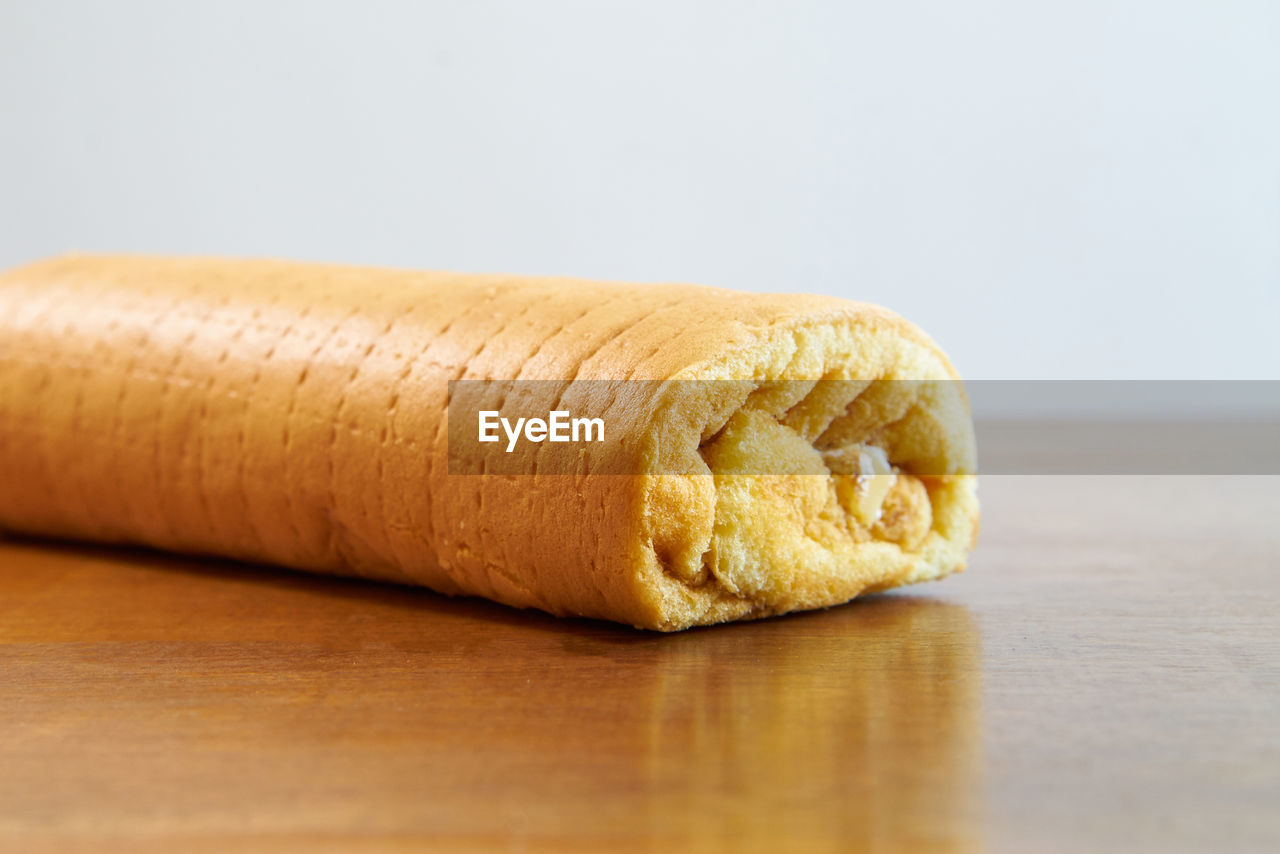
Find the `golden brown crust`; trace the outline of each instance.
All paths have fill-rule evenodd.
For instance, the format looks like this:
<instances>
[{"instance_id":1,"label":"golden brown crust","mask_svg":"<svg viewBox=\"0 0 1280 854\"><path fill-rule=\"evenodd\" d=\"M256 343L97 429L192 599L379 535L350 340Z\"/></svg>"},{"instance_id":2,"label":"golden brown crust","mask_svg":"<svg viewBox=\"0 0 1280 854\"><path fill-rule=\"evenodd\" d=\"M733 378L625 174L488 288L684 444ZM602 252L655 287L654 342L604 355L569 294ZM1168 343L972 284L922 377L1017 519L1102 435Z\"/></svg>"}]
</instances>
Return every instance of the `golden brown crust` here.
<instances>
[{"instance_id":1,"label":"golden brown crust","mask_svg":"<svg viewBox=\"0 0 1280 854\"><path fill-rule=\"evenodd\" d=\"M0 527L39 534L118 542L423 584L446 593L476 594L514 605L665 629L834 604L865 590L933 578L961 568L978 521L967 411L957 420L951 383L877 401L875 383L854 401L771 400L767 380L955 378L951 364L922 332L884 309L832 298L750 294L686 285L615 285L567 279L406 272L268 261L68 255L0 275L0 516ZM538 474L515 477L451 477L446 466L446 407L450 379L744 380L743 399L696 400L688 382L671 382L651 413L651 474L620 478ZM881 537L817 535L826 550L797 556L785 530L743 523L798 484L725 473L708 465L703 444L743 409L767 413L804 447L853 441L880 442L896 461L950 474L926 480L932 530L907 550L891 541L911 528L897 496ZM752 570L714 565L718 553L757 549ZM541 446L520 448L535 471Z\"/></svg>"}]
</instances>

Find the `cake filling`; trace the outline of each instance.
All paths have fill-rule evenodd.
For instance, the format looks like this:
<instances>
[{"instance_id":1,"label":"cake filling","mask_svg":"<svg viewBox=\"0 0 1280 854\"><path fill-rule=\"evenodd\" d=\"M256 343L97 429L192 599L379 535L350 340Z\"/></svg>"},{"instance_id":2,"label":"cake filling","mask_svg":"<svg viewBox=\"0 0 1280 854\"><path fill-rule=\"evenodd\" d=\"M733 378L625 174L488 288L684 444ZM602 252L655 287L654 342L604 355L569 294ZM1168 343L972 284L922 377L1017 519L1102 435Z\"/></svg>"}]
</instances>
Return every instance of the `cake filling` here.
<instances>
[{"instance_id":1,"label":"cake filling","mask_svg":"<svg viewBox=\"0 0 1280 854\"><path fill-rule=\"evenodd\" d=\"M925 481L894 466L884 448L865 441L824 450L767 411L743 408L698 450L714 478L715 513L710 541L702 557L703 576L711 576L733 593L767 599L784 595L796 582L795 568L825 566L832 572L849 561L850 549L875 542L910 553L923 545L932 525L932 509Z\"/></svg>"}]
</instances>

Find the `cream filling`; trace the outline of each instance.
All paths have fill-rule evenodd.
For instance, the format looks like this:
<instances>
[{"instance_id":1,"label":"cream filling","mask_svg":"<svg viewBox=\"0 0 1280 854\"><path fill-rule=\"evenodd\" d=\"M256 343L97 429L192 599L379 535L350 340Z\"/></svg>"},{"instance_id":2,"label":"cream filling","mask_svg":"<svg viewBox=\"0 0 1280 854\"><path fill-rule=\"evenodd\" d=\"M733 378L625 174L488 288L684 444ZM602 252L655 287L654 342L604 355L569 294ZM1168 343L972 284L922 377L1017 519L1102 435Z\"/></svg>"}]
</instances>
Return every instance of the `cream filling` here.
<instances>
[{"instance_id":1,"label":"cream filling","mask_svg":"<svg viewBox=\"0 0 1280 854\"><path fill-rule=\"evenodd\" d=\"M847 507L862 525L869 527L881 519L885 500L897 480L896 470L890 463L884 449L875 445L859 444L850 447L822 451L821 456L827 468L837 479L837 493L847 493L841 496L841 505Z\"/></svg>"},{"instance_id":2,"label":"cream filling","mask_svg":"<svg viewBox=\"0 0 1280 854\"><path fill-rule=\"evenodd\" d=\"M723 429L699 449L713 476L715 506L708 547L702 554L695 582L712 576L730 592L768 601L784 601L798 587L838 575L843 567L853 566L853 551L861 545L877 542L901 555L919 549L932 526L932 508L924 481L894 468L884 447L864 442L824 450L767 412L745 409L735 413Z\"/></svg>"}]
</instances>

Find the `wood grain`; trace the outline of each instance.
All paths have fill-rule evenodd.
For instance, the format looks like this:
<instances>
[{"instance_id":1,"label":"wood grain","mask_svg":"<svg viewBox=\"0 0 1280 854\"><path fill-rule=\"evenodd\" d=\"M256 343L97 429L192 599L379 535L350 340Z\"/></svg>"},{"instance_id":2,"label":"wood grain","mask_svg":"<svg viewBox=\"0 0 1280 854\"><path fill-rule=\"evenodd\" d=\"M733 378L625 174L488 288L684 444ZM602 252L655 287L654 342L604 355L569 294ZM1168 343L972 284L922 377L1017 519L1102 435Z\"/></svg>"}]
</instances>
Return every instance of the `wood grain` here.
<instances>
[{"instance_id":1,"label":"wood grain","mask_svg":"<svg viewBox=\"0 0 1280 854\"><path fill-rule=\"evenodd\" d=\"M1276 850L1280 845L1280 565L1280 477L1020 477L984 478L984 532L969 572L958 578L808 615L659 636L588 621L567 621L414 590L145 553L13 540L0 542L0 846L15 851L406 850L430 845L451 850L738 849L1008 851Z\"/></svg>"}]
</instances>

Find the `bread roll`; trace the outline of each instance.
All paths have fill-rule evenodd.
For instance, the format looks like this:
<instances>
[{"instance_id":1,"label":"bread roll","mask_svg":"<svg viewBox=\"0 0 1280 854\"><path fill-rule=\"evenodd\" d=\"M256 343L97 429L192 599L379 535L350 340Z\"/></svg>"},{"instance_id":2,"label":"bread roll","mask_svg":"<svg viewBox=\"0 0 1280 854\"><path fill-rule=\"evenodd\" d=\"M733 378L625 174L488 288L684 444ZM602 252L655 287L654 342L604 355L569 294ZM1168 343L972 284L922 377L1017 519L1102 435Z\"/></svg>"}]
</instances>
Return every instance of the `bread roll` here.
<instances>
[{"instance_id":1,"label":"bread roll","mask_svg":"<svg viewBox=\"0 0 1280 854\"><path fill-rule=\"evenodd\" d=\"M29 534L161 549L415 584L563 615L597 617L662 631L834 605L866 592L934 578L962 569L978 529L973 433L962 388L947 358L921 331L885 309L835 298L752 294L688 285L624 285L556 278L412 272L270 261L73 255L37 263L0 275L0 528ZM466 444L449 424L450 395L467 382L484 380L551 384L554 406L593 409L626 457L624 469L596 470L587 449L523 442L502 459L511 471L468 474L467 461L508 452L503 445ZM552 452L578 452L576 468L556 469Z\"/></svg>"}]
</instances>

